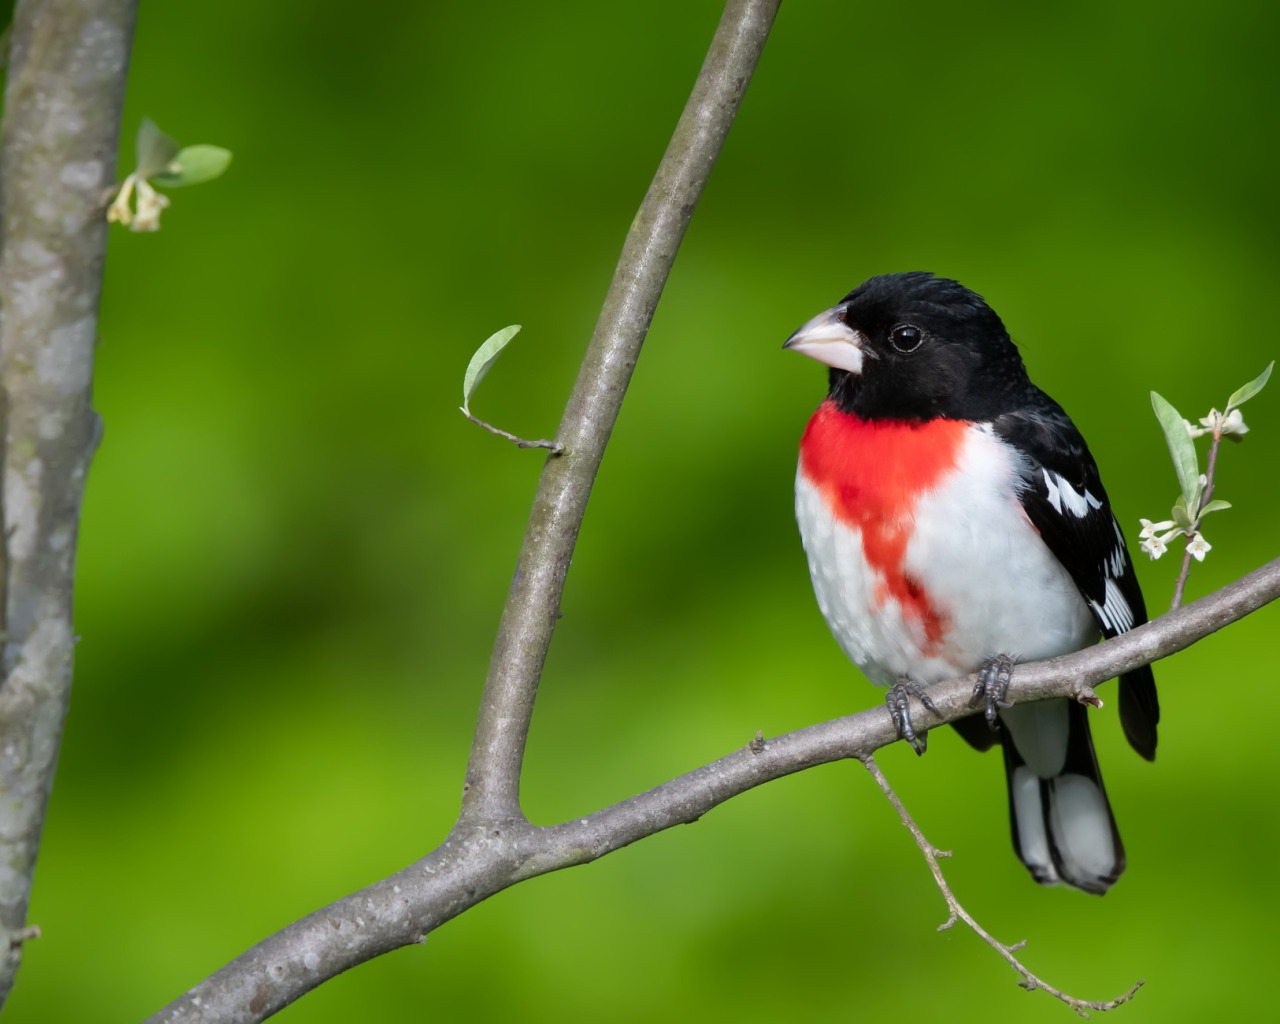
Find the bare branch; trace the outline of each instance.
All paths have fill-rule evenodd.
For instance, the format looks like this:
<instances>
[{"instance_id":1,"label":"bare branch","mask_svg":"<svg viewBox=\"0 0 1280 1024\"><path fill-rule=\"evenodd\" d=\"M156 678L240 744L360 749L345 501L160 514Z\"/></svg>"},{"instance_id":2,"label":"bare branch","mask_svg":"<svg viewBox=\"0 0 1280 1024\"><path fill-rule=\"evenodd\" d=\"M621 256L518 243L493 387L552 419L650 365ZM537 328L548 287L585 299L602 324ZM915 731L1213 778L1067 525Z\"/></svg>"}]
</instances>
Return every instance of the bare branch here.
<instances>
[{"instance_id":1,"label":"bare branch","mask_svg":"<svg viewBox=\"0 0 1280 1024\"><path fill-rule=\"evenodd\" d=\"M106 230L104 192L112 180L137 0L20 0L15 12L3 125L0 281L0 383L5 406L3 448L3 525L7 560L3 575L4 679L0 697L0 911L0 1001L7 995L20 958L22 941L38 933L24 927L32 874L69 697L73 649L72 580L81 495L100 426L89 402Z\"/></svg>"},{"instance_id":2,"label":"bare branch","mask_svg":"<svg viewBox=\"0 0 1280 1024\"><path fill-rule=\"evenodd\" d=\"M542 473L518 563L499 628L482 699L463 798L464 820L520 821L519 776L537 686L559 611L564 582L589 495L645 336L680 243L762 51L780 0L729 0L696 83L658 169L627 236L615 273L555 440L565 448L562 457L548 460Z\"/></svg>"},{"instance_id":3,"label":"bare branch","mask_svg":"<svg viewBox=\"0 0 1280 1024\"><path fill-rule=\"evenodd\" d=\"M898 738L885 706L766 740L755 738L740 750L623 802L562 824L539 828L524 822L483 824L459 822L443 845L407 869L314 913L271 936L149 1019L151 1024L219 1021L243 1024L260 1021L335 974L397 947L422 942L431 930L506 887L535 876L590 861L674 825L692 822L723 802L761 784L821 764L845 758L864 758ZM1110 641L1051 661L1015 666L1007 697L1014 703L1060 696L1091 697L1093 685L1185 648L1280 596L1280 558L1221 590ZM973 714L968 703L977 677L968 675L929 688L945 722Z\"/></svg>"},{"instance_id":4,"label":"bare branch","mask_svg":"<svg viewBox=\"0 0 1280 1024\"><path fill-rule=\"evenodd\" d=\"M939 858L952 856L950 852L938 849L928 841L890 785L872 755L865 755L861 760L910 832L925 858L935 881L949 908L949 918L937 929L941 931L949 929L959 920L964 923L999 954L1023 979L1018 983L1030 991L1041 989L1068 1005L1080 1016L1089 1018L1089 1011L1103 1012L1114 1009L1132 999L1145 982L1140 980L1124 993L1108 1001L1083 1000L1068 994L1045 982L1024 966L1015 954L1025 946L1025 941L1008 946L996 939L969 914L955 897L946 880L939 864Z\"/></svg>"}]
</instances>

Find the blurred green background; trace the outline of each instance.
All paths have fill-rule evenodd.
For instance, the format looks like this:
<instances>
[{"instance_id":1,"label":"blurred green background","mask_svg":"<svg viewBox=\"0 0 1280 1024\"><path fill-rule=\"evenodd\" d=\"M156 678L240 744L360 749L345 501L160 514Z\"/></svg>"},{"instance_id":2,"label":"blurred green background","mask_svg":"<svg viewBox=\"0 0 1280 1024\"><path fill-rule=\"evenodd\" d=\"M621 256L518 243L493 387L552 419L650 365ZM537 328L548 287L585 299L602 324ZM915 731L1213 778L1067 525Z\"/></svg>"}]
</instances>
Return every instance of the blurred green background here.
<instances>
[{"instance_id":1,"label":"blurred green background","mask_svg":"<svg viewBox=\"0 0 1280 1024\"><path fill-rule=\"evenodd\" d=\"M279 926L415 860L442 839L454 816L487 657L543 457L482 433L458 414L462 371L478 342L509 322L525 327L475 397L476 414L526 436L553 433L625 234L697 72L721 9L713 2L457 4L150 0L142 6L126 113L126 153L143 115L182 141L233 148L233 168L216 184L176 192L159 236L112 231L95 392L107 428L83 508L75 692L30 910L45 937L29 946L7 1018L46 1024L141 1019ZM921 268L956 277L983 293L1005 318L1037 381L1066 406L1090 441L1126 530L1166 514L1176 486L1146 391L1200 416L1280 352L1272 307L1280 263L1280 190L1276 190L1280 6L1273 3L864 4L787 2L667 286L588 512L530 736L524 795L532 819L549 824L600 808L766 735L869 707L882 699L841 656L815 607L790 508L796 439L825 386L821 367L778 351L790 330L873 273ZM1013 974L968 932L934 933L946 914L921 858L864 771L839 763L775 783L591 866L534 880L476 907L417 946L353 970L280 1014L285 1022L468 1020L832 1020L1067 1021L1068 1009L1015 987ZM967 907L1050 981L1084 997L1109 998L1141 976L1149 985L1116 1019L1156 1023L1264 1013L1277 954L1277 763L1262 724L1280 714L1274 675L1276 611L1267 610L1158 667L1166 711L1158 763L1144 764L1124 746L1111 700L1094 729L1131 867L1105 900L1035 886L1010 850L1001 764L938 732L924 760L894 748L881 762L932 841L955 852L948 875ZM1219 493L1237 507L1210 520L1213 552L1189 586L1196 597L1275 556L1280 390L1246 408L1251 437L1223 454ZM1150 605L1167 605L1177 560L1139 565Z\"/></svg>"}]
</instances>

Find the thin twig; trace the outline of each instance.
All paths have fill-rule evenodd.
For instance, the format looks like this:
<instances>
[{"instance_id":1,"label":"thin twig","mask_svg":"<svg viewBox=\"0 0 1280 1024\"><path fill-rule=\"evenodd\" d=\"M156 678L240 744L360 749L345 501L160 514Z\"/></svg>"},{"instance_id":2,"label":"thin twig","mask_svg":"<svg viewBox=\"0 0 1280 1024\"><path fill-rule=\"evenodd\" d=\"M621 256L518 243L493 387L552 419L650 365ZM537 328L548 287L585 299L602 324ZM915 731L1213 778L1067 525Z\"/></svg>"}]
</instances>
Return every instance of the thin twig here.
<instances>
[{"instance_id":1,"label":"thin twig","mask_svg":"<svg viewBox=\"0 0 1280 1024\"><path fill-rule=\"evenodd\" d=\"M1184 550L1180 572L1177 578L1171 603L1171 610L1177 610L1181 605L1184 590L1189 574L1192 558L1190 550Z\"/></svg>"},{"instance_id":2,"label":"thin twig","mask_svg":"<svg viewBox=\"0 0 1280 1024\"><path fill-rule=\"evenodd\" d=\"M961 905L946 881L939 863L939 858L952 856L949 851L939 850L928 841L890 785L871 754L860 758L898 814L924 856L936 883L949 908L949 917L937 930L948 930L959 920L964 923L999 954L1021 977L1020 985L1029 991L1040 989L1068 1005L1081 1017L1088 1018L1091 1011L1100 1012L1109 1011L1131 1000L1145 982L1141 979L1122 995L1106 1001L1085 1000L1072 996L1049 984L1029 970L1014 954L1026 946L1025 940L1011 945L1003 944L984 929Z\"/></svg>"},{"instance_id":3,"label":"thin twig","mask_svg":"<svg viewBox=\"0 0 1280 1024\"><path fill-rule=\"evenodd\" d=\"M10 948L15 948L19 947L25 943L42 937L42 930L40 926L35 924L30 924L10 934L9 939Z\"/></svg>"},{"instance_id":4,"label":"thin twig","mask_svg":"<svg viewBox=\"0 0 1280 1024\"><path fill-rule=\"evenodd\" d=\"M506 431L496 427L478 418L469 412L463 410L464 414L468 420L494 434L510 440L521 448L541 448L550 450L552 455L557 456L563 454L564 448L560 443L545 439L531 440L523 439Z\"/></svg>"},{"instance_id":5,"label":"thin twig","mask_svg":"<svg viewBox=\"0 0 1280 1024\"><path fill-rule=\"evenodd\" d=\"M1216 461L1222 438L1222 430L1219 426L1214 428L1207 461L1206 474L1206 482L1193 520L1191 533L1187 538L1188 544L1184 549L1181 568L1176 582L1170 611L1180 608L1193 557L1189 547L1191 539L1200 529L1203 510L1210 502L1215 486Z\"/></svg>"}]
</instances>

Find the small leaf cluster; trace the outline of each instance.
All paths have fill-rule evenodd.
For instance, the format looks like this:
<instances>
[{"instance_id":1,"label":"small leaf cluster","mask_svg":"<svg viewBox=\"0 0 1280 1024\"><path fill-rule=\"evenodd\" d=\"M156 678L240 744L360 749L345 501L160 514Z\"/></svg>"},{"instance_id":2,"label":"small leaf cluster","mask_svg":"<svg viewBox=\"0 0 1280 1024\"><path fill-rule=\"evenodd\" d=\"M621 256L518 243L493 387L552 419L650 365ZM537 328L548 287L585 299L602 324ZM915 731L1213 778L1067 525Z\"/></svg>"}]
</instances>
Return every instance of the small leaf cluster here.
<instances>
[{"instance_id":1,"label":"small leaf cluster","mask_svg":"<svg viewBox=\"0 0 1280 1024\"><path fill-rule=\"evenodd\" d=\"M1274 360L1260 375L1233 392L1221 413L1215 407L1195 426L1181 416L1174 406L1156 392L1151 392L1152 404L1163 431L1180 485L1180 493L1172 507L1169 519L1158 522L1140 518L1142 529L1139 535L1142 550L1154 560L1164 554L1170 541L1179 536L1188 537L1186 551L1200 562L1212 547L1200 531L1206 515L1232 507L1229 502L1212 498L1213 487L1212 472L1219 444L1223 437L1238 443L1248 431L1239 407L1259 393L1266 384L1274 366ZM1208 473L1201 473L1195 439L1208 434L1213 438Z\"/></svg>"},{"instance_id":2,"label":"small leaf cluster","mask_svg":"<svg viewBox=\"0 0 1280 1024\"><path fill-rule=\"evenodd\" d=\"M161 212L171 204L168 197L156 191L156 187L171 188L196 184L211 180L225 172L232 159L232 152L223 148L204 144L182 147L162 131L149 119L144 118L139 127L135 145L136 167L119 186L107 211L107 221L120 223L134 231L157 231Z\"/></svg>"}]
</instances>

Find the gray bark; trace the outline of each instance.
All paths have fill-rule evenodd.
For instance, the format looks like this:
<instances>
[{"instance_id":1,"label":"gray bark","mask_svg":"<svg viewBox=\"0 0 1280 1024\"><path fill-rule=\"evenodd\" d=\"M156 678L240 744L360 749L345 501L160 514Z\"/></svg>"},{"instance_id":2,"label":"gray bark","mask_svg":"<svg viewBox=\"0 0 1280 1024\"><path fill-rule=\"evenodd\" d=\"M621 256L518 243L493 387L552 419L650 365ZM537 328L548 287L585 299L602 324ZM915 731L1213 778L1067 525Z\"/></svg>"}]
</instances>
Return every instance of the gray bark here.
<instances>
[{"instance_id":1,"label":"gray bark","mask_svg":"<svg viewBox=\"0 0 1280 1024\"><path fill-rule=\"evenodd\" d=\"M0 582L4 629L3 682L0 686L0 1000L7 996L20 959L31 881L69 697L73 653L72 586L81 497L100 425L91 407L91 378L106 237L105 195L113 179L136 0L20 0L15 11L0 156L0 389L4 410L2 488L6 564Z\"/></svg>"}]
</instances>

